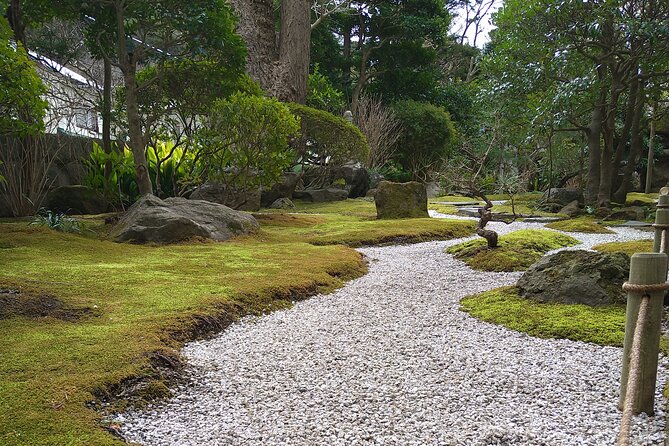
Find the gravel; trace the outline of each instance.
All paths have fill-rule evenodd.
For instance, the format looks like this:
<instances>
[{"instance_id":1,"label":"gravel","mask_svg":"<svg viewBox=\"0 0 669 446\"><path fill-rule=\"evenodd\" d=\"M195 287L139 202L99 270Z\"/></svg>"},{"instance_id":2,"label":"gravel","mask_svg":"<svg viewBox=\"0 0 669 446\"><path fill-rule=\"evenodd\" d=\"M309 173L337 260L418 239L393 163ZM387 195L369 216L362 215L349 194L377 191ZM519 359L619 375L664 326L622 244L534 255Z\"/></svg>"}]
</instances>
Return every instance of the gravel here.
<instances>
[{"instance_id":1,"label":"gravel","mask_svg":"<svg viewBox=\"0 0 669 446\"><path fill-rule=\"evenodd\" d=\"M126 440L148 445L264 445L473 445L526 445L530 446L605 445L614 444L621 416L616 407L621 367L621 349L565 340L538 339L475 319L458 310L459 300L467 295L515 283L520 273L478 273L443 252L444 247L463 240L360 249L370 261L370 273L332 294L316 296L289 309L258 318L246 318L212 339L188 344L182 352L187 359L189 383L176 389L173 399L142 410L116 416ZM666 382L667 361L663 358L658 381L655 417L636 417L632 445L664 445L665 401L660 390ZM582 248L590 248L593 244L651 237L650 233L620 228L615 235L569 234L583 240ZM518 222L511 225L490 224L503 232L541 225Z\"/></svg>"}]
</instances>

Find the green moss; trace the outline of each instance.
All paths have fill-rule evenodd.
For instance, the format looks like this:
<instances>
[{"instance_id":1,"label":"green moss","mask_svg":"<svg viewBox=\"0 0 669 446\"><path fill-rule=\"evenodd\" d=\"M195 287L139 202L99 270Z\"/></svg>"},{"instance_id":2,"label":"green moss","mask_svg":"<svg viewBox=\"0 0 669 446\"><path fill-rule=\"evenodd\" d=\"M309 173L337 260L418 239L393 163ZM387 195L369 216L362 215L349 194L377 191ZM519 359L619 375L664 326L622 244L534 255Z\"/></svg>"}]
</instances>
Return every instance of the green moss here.
<instances>
[{"instance_id":1,"label":"green moss","mask_svg":"<svg viewBox=\"0 0 669 446\"><path fill-rule=\"evenodd\" d=\"M521 271L526 269L541 258L546 252L563 247L572 246L579 243L576 239L554 231L529 229L510 233L499 237L499 246L494 249L489 249L485 240L480 238L455 245L445 251L462 260L474 269L485 271Z\"/></svg>"},{"instance_id":2,"label":"green moss","mask_svg":"<svg viewBox=\"0 0 669 446\"><path fill-rule=\"evenodd\" d=\"M505 287L464 298L461 302L461 308L473 316L485 321L496 324L540 338L560 338L593 343L603 345L622 346L624 338L625 307L621 305L614 305L594 307L553 303L541 303L519 296L516 287Z\"/></svg>"},{"instance_id":3,"label":"green moss","mask_svg":"<svg viewBox=\"0 0 669 446\"><path fill-rule=\"evenodd\" d=\"M0 288L17 288L36 296L47 294L58 298L69 309L95 309L93 315L76 321L48 317L40 318L10 317L0 321L0 444L9 446L32 445L121 445L120 441L99 426L99 414L86 405L98 393L129 378L152 376L151 359L153 352L176 354L183 342L202 332L201 320L224 326L246 314L260 314L290 306L292 301L319 292L327 292L364 273L366 267L360 254L340 243L354 246L400 240L412 241L466 236L473 233L473 223L426 219L375 222L374 204L359 199L336 203L301 205L297 214L271 212L260 218L261 230L256 236L239 238L224 243L192 242L166 246L148 246L114 243L92 236L67 234L27 225L26 221L10 220L0 224ZM165 395L164 382L155 381L143 389L145 399ZM101 216L86 219L104 235Z\"/></svg>"},{"instance_id":4,"label":"green moss","mask_svg":"<svg viewBox=\"0 0 669 446\"><path fill-rule=\"evenodd\" d=\"M613 242L601 244L594 246L593 249L602 252L621 252L630 256L636 253L653 252L653 241L649 240L634 240L636 241L620 242Z\"/></svg>"},{"instance_id":5,"label":"green moss","mask_svg":"<svg viewBox=\"0 0 669 446\"><path fill-rule=\"evenodd\" d=\"M469 197L458 195L444 195L446 196L441 196L429 199L429 201L434 202L459 202L457 203L472 202L478 201L480 200Z\"/></svg>"},{"instance_id":6,"label":"green moss","mask_svg":"<svg viewBox=\"0 0 669 446\"><path fill-rule=\"evenodd\" d=\"M627 193L626 201L626 205L630 206L633 202L638 201L645 203L649 205L653 205L657 204L658 194L656 193L647 194L635 192Z\"/></svg>"},{"instance_id":7,"label":"green moss","mask_svg":"<svg viewBox=\"0 0 669 446\"><path fill-rule=\"evenodd\" d=\"M453 205L446 205L434 203L429 202L431 203L428 203L428 209L436 211L442 214L449 215L456 215L458 211L457 207Z\"/></svg>"},{"instance_id":8,"label":"green moss","mask_svg":"<svg viewBox=\"0 0 669 446\"><path fill-rule=\"evenodd\" d=\"M610 234L614 232L598 223L596 220L588 217L580 217L577 218L554 222L546 225L546 227L557 230L568 232L590 233L603 234Z\"/></svg>"}]
</instances>

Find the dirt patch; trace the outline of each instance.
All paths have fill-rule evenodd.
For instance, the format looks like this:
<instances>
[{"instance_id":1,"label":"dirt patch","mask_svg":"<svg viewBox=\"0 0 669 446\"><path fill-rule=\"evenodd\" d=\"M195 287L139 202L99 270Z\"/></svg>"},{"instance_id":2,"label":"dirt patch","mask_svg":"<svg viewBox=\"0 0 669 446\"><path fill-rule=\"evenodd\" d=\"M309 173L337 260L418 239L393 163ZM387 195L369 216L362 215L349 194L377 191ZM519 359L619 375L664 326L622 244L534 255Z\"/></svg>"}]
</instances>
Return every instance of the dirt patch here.
<instances>
[{"instance_id":1,"label":"dirt patch","mask_svg":"<svg viewBox=\"0 0 669 446\"><path fill-rule=\"evenodd\" d=\"M46 294L33 294L24 292L14 289L0 289L0 319L4 319L15 316L20 316L34 319L50 317L66 321L75 321L94 316L94 310L90 308L72 308L68 307L60 300L54 296Z\"/></svg>"}]
</instances>

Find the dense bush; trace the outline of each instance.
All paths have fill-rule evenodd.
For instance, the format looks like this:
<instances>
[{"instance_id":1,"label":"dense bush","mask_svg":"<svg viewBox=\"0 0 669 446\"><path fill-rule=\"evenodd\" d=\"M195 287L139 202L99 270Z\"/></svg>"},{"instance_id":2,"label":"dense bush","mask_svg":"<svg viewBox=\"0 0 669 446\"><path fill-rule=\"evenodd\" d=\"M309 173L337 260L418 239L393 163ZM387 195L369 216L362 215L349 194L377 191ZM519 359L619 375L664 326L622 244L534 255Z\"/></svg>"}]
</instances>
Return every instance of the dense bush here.
<instances>
[{"instance_id":1,"label":"dense bush","mask_svg":"<svg viewBox=\"0 0 669 446\"><path fill-rule=\"evenodd\" d=\"M44 123L43 119L46 109L46 102L40 96L45 92L45 88L38 75L24 48L20 43L14 44L11 39L12 33L8 22L4 17L0 17L0 134L20 136L39 133L44 130Z\"/></svg>"},{"instance_id":2,"label":"dense bush","mask_svg":"<svg viewBox=\"0 0 669 446\"><path fill-rule=\"evenodd\" d=\"M358 162L364 162L368 156L369 150L365 136L356 126L341 117L335 116L330 113L299 104L288 104L291 111L301 119L302 137L302 145L300 152L302 162L306 164L325 165L342 165L347 162L353 161Z\"/></svg>"},{"instance_id":3,"label":"dense bush","mask_svg":"<svg viewBox=\"0 0 669 446\"><path fill-rule=\"evenodd\" d=\"M405 170L411 172L413 179L422 181L426 180L430 170L436 169L450 153L456 139L456 130L448 112L443 108L431 104L408 100L396 103L393 107L396 117L401 121L403 131L397 143L396 158Z\"/></svg>"},{"instance_id":4,"label":"dense bush","mask_svg":"<svg viewBox=\"0 0 669 446\"><path fill-rule=\"evenodd\" d=\"M299 135L299 122L287 106L274 99L237 93L228 100L217 101L211 110L204 127L197 134L197 146L192 162L197 163L202 180L216 181L236 188L245 189L269 184L277 180L285 169L290 168L295 159L295 151L289 147L289 141Z\"/></svg>"},{"instance_id":5,"label":"dense bush","mask_svg":"<svg viewBox=\"0 0 669 446\"><path fill-rule=\"evenodd\" d=\"M307 105L314 108L327 111L331 113L341 113L345 106L344 93L334 88L332 84L328 78L319 72L319 67L316 65L312 74L309 75L308 82L308 88Z\"/></svg>"}]
</instances>

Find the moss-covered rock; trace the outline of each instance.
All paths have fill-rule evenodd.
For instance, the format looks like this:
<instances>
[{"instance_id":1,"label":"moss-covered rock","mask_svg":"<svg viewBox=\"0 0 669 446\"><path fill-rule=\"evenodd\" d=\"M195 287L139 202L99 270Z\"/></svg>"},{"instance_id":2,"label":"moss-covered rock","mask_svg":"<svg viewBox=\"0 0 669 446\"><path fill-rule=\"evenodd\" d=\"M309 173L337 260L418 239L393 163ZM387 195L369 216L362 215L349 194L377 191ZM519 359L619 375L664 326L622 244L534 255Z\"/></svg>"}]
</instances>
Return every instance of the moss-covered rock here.
<instances>
[{"instance_id":1,"label":"moss-covered rock","mask_svg":"<svg viewBox=\"0 0 669 446\"><path fill-rule=\"evenodd\" d=\"M498 272L507 271L523 271L542 257L547 251L578 244L578 240L564 234L549 230L542 230L528 229L513 232L499 237L499 247L492 249L488 249L485 239L477 239L449 247L446 252L463 261L471 267L478 270Z\"/></svg>"},{"instance_id":2,"label":"moss-covered rock","mask_svg":"<svg viewBox=\"0 0 669 446\"><path fill-rule=\"evenodd\" d=\"M646 252L653 252L653 240L634 240L633 241L623 242L611 242L597 245L592 248L597 251L607 253L613 253L617 252L624 253L630 256L635 253Z\"/></svg>"},{"instance_id":3,"label":"moss-covered rock","mask_svg":"<svg viewBox=\"0 0 669 446\"><path fill-rule=\"evenodd\" d=\"M588 233L605 234L610 234L615 232L602 225L594 219L585 217L559 221L547 224L546 227L557 230L568 232Z\"/></svg>"},{"instance_id":4,"label":"moss-covered rock","mask_svg":"<svg viewBox=\"0 0 669 446\"><path fill-rule=\"evenodd\" d=\"M624 337L625 309L624 305L610 305L595 307L583 305L571 305L556 303L542 303L521 297L516 287L504 287L464 298L461 302L461 309L482 320L542 338L570 339L576 341L590 342L601 345L622 346Z\"/></svg>"},{"instance_id":5,"label":"moss-covered rock","mask_svg":"<svg viewBox=\"0 0 669 446\"><path fill-rule=\"evenodd\" d=\"M629 256L622 253L602 253L580 250L559 252L543 258L533 265L522 275L517 284L521 296L541 302L556 302L570 304L583 304L593 306L606 305L614 303L623 304L625 300L625 293L622 289L623 284L629 275Z\"/></svg>"},{"instance_id":6,"label":"moss-covered rock","mask_svg":"<svg viewBox=\"0 0 669 446\"><path fill-rule=\"evenodd\" d=\"M427 209L427 193L425 185L417 182L397 183L386 181L382 181L379 185L376 191L375 198L377 213L377 218L382 219L416 218L429 217Z\"/></svg>"}]
</instances>

